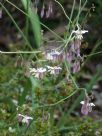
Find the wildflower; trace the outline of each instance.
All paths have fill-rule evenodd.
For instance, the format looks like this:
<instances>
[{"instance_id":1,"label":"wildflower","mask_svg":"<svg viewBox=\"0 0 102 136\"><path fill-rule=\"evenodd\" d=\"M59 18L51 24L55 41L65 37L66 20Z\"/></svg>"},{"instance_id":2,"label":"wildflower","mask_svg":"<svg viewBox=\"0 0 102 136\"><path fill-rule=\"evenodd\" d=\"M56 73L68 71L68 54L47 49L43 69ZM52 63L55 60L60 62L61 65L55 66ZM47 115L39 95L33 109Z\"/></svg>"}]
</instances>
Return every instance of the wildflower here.
<instances>
[{"instance_id":1,"label":"wildflower","mask_svg":"<svg viewBox=\"0 0 102 136\"><path fill-rule=\"evenodd\" d=\"M34 75L36 78L40 79L41 77L41 80L44 76L45 71L46 73L46 68L41 68L43 67L39 68L36 68L38 69L32 68L30 68L30 74L31 72L33 76Z\"/></svg>"},{"instance_id":2,"label":"wildflower","mask_svg":"<svg viewBox=\"0 0 102 136\"><path fill-rule=\"evenodd\" d=\"M80 53L81 41L77 39L75 39L74 44L74 51L76 56L79 57L80 57Z\"/></svg>"},{"instance_id":3,"label":"wildflower","mask_svg":"<svg viewBox=\"0 0 102 136\"><path fill-rule=\"evenodd\" d=\"M22 126L22 123L26 123L27 126L29 126L30 120L34 120L33 119L32 117L20 114L18 114L18 118L19 126L21 124Z\"/></svg>"},{"instance_id":4,"label":"wildflower","mask_svg":"<svg viewBox=\"0 0 102 136\"><path fill-rule=\"evenodd\" d=\"M47 12L46 10L46 18L47 18L51 15L53 11L52 7L52 3L50 2L49 1L48 10Z\"/></svg>"},{"instance_id":5,"label":"wildflower","mask_svg":"<svg viewBox=\"0 0 102 136\"><path fill-rule=\"evenodd\" d=\"M92 111L92 107L95 106L94 104L89 102L90 100L88 96L87 96L84 101L79 102L82 104L81 112L83 115L87 115L89 111L90 113Z\"/></svg>"},{"instance_id":6,"label":"wildflower","mask_svg":"<svg viewBox=\"0 0 102 136\"><path fill-rule=\"evenodd\" d=\"M58 75L59 73L62 68L57 66L51 67L52 66L47 66L48 70L50 73L50 74L54 75Z\"/></svg>"},{"instance_id":7,"label":"wildflower","mask_svg":"<svg viewBox=\"0 0 102 136\"><path fill-rule=\"evenodd\" d=\"M75 64L72 64L72 73L77 73L80 69L80 62L78 60L73 63Z\"/></svg>"},{"instance_id":8,"label":"wildflower","mask_svg":"<svg viewBox=\"0 0 102 136\"><path fill-rule=\"evenodd\" d=\"M61 53L55 50L53 50L49 53L46 53L45 56L47 60L53 60L51 61L55 62L60 60L60 57Z\"/></svg>"},{"instance_id":9,"label":"wildflower","mask_svg":"<svg viewBox=\"0 0 102 136\"><path fill-rule=\"evenodd\" d=\"M74 42L71 42L70 44L67 52L65 58L69 63L69 65L72 61L73 59L74 61L75 55Z\"/></svg>"},{"instance_id":10,"label":"wildflower","mask_svg":"<svg viewBox=\"0 0 102 136\"><path fill-rule=\"evenodd\" d=\"M81 39L83 38L83 34L87 33L89 31L85 30L73 30L72 33L74 33L76 37L76 39L82 40Z\"/></svg>"}]
</instances>

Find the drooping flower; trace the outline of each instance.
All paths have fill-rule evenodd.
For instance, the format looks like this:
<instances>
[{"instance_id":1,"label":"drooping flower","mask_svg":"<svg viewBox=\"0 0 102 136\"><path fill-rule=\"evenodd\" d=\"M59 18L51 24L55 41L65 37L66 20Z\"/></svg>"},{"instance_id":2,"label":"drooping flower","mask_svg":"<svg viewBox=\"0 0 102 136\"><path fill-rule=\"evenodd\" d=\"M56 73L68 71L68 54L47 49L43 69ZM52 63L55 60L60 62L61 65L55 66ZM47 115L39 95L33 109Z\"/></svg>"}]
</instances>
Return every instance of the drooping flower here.
<instances>
[{"instance_id":1,"label":"drooping flower","mask_svg":"<svg viewBox=\"0 0 102 136\"><path fill-rule=\"evenodd\" d=\"M29 116L20 114L18 114L18 120L19 124L26 123L27 126L29 126L30 121L34 119L33 118Z\"/></svg>"},{"instance_id":2,"label":"drooping flower","mask_svg":"<svg viewBox=\"0 0 102 136\"><path fill-rule=\"evenodd\" d=\"M74 51L76 56L79 57L80 57L80 53L81 41L77 39L75 39L74 42Z\"/></svg>"},{"instance_id":3,"label":"drooping flower","mask_svg":"<svg viewBox=\"0 0 102 136\"><path fill-rule=\"evenodd\" d=\"M68 49L65 55L65 59L67 60L70 65L75 58L75 48L74 41L73 41L71 42L70 43L68 47Z\"/></svg>"},{"instance_id":4,"label":"drooping flower","mask_svg":"<svg viewBox=\"0 0 102 136\"><path fill-rule=\"evenodd\" d=\"M91 99L87 96L86 98L85 96L85 100L80 102L82 104L81 113L84 115L88 115L88 113L92 111L92 107L95 106L94 104L89 102L90 100Z\"/></svg>"},{"instance_id":5,"label":"drooping flower","mask_svg":"<svg viewBox=\"0 0 102 136\"><path fill-rule=\"evenodd\" d=\"M89 31L87 30L83 30L77 29L79 30L74 30L71 32L75 34L76 39L80 39L79 40L83 39L83 34L87 33Z\"/></svg>"},{"instance_id":6,"label":"drooping flower","mask_svg":"<svg viewBox=\"0 0 102 136\"><path fill-rule=\"evenodd\" d=\"M80 61L76 60L78 61L75 61L72 65L72 72L73 74L77 73L80 69Z\"/></svg>"},{"instance_id":7,"label":"drooping flower","mask_svg":"<svg viewBox=\"0 0 102 136\"><path fill-rule=\"evenodd\" d=\"M48 6L48 10L46 12L46 18L49 18L50 16L53 12L52 6L52 2L50 1Z\"/></svg>"},{"instance_id":8,"label":"drooping flower","mask_svg":"<svg viewBox=\"0 0 102 136\"><path fill-rule=\"evenodd\" d=\"M49 71L51 75L57 75L61 72L59 71L62 70L62 68L58 66L50 67L52 66L47 66L48 70L48 73Z\"/></svg>"},{"instance_id":9,"label":"drooping flower","mask_svg":"<svg viewBox=\"0 0 102 136\"><path fill-rule=\"evenodd\" d=\"M45 7L44 2L41 10L41 18L45 17L44 16L45 11Z\"/></svg>"},{"instance_id":10,"label":"drooping flower","mask_svg":"<svg viewBox=\"0 0 102 136\"><path fill-rule=\"evenodd\" d=\"M54 62L59 61L61 56L61 53L55 50L53 50L50 52L45 53L45 56L47 60L50 60Z\"/></svg>"},{"instance_id":11,"label":"drooping flower","mask_svg":"<svg viewBox=\"0 0 102 136\"><path fill-rule=\"evenodd\" d=\"M36 68L38 69L32 68L30 68L30 73L36 77L36 78L41 79L43 78L46 71L46 68L40 67L42 68Z\"/></svg>"}]
</instances>

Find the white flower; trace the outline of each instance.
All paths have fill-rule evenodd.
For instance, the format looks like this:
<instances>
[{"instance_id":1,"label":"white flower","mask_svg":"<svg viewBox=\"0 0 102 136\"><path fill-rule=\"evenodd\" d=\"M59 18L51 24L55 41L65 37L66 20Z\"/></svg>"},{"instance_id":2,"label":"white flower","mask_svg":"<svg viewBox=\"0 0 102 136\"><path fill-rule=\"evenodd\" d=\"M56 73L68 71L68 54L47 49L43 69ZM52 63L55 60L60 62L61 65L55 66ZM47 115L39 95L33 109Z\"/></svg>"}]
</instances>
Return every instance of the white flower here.
<instances>
[{"instance_id":1,"label":"white flower","mask_svg":"<svg viewBox=\"0 0 102 136\"><path fill-rule=\"evenodd\" d=\"M75 30L77 31L73 30L72 33L74 33L77 39L81 40L83 38L83 34L87 33L89 31L87 30Z\"/></svg>"},{"instance_id":2,"label":"white flower","mask_svg":"<svg viewBox=\"0 0 102 136\"><path fill-rule=\"evenodd\" d=\"M57 50L52 50L51 53L51 55L60 55L60 52L56 51Z\"/></svg>"},{"instance_id":3,"label":"white flower","mask_svg":"<svg viewBox=\"0 0 102 136\"><path fill-rule=\"evenodd\" d=\"M8 128L10 129L8 129L10 133L14 133L15 131L16 130L11 127Z\"/></svg>"},{"instance_id":4,"label":"white flower","mask_svg":"<svg viewBox=\"0 0 102 136\"><path fill-rule=\"evenodd\" d=\"M49 60L53 60L53 58L51 54L52 53L46 53L46 59Z\"/></svg>"},{"instance_id":5,"label":"white flower","mask_svg":"<svg viewBox=\"0 0 102 136\"><path fill-rule=\"evenodd\" d=\"M30 73L32 73L32 75L33 75L37 78L43 78L45 71L46 73L46 68L40 67L42 68L36 68L38 69L32 68L30 68Z\"/></svg>"},{"instance_id":6,"label":"white flower","mask_svg":"<svg viewBox=\"0 0 102 136\"><path fill-rule=\"evenodd\" d=\"M55 75L59 74L59 73L62 68L58 66L50 67L52 66L47 66L48 70L50 73L50 74Z\"/></svg>"},{"instance_id":7,"label":"white flower","mask_svg":"<svg viewBox=\"0 0 102 136\"><path fill-rule=\"evenodd\" d=\"M92 107L96 105L93 103L88 103L87 105ZM85 104L85 101L83 101L79 102L83 105Z\"/></svg>"},{"instance_id":8,"label":"white flower","mask_svg":"<svg viewBox=\"0 0 102 136\"><path fill-rule=\"evenodd\" d=\"M28 124L29 124L29 120L33 120L33 118L29 116L23 116L23 118L22 122Z\"/></svg>"},{"instance_id":9,"label":"white flower","mask_svg":"<svg viewBox=\"0 0 102 136\"><path fill-rule=\"evenodd\" d=\"M33 119L33 118L29 116L20 114L18 114L18 122L21 123L19 122L26 123L28 126L31 119L32 121Z\"/></svg>"},{"instance_id":10,"label":"white flower","mask_svg":"<svg viewBox=\"0 0 102 136\"><path fill-rule=\"evenodd\" d=\"M61 53L55 50L52 50L52 51L45 54L45 56L47 60L51 60L54 61L54 62L59 60L59 57Z\"/></svg>"}]
</instances>

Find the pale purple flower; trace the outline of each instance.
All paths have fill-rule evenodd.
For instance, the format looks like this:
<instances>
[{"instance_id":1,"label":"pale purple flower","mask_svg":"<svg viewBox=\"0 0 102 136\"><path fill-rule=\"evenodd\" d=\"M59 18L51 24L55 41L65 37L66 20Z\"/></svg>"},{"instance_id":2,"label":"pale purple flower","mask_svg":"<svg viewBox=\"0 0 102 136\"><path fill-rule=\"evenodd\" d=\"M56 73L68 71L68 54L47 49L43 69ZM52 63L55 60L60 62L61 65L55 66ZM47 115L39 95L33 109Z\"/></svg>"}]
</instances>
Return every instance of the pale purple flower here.
<instances>
[{"instance_id":1,"label":"pale purple flower","mask_svg":"<svg viewBox=\"0 0 102 136\"><path fill-rule=\"evenodd\" d=\"M72 73L78 73L76 72L80 71L80 61L75 61L72 65Z\"/></svg>"},{"instance_id":2,"label":"pale purple flower","mask_svg":"<svg viewBox=\"0 0 102 136\"><path fill-rule=\"evenodd\" d=\"M70 41L70 45L68 47L68 51L67 51L65 59L66 59L71 66L72 72L73 73L75 73L79 71L80 69L80 59L81 61L80 51L81 41L78 39L73 40L71 43Z\"/></svg>"},{"instance_id":3,"label":"pale purple flower","mask_svg":"<svg viewBox=\"0 0 102 136\"><path fill-rule=\"evenodd\" d=\"M65 55L66 55L65 58L71 66L72 61L75 59L75 46L74 41L71 41L68 47L68 49Z\"/></svg>"},{"instance_id":4,"label":"pale purple flower","mask_svg":"<svg viewBox=\"0 0 102 136\"><path fill-rule=\"evenodd\" d=\"M23 116L20 114L18 114L18 122L21 127L22 124Z\"/></svg>"},{"instance_id":5,"label":"pale purple flower","mask_svg":"<svg viewBox=\"0 0 102 136\"><path fill-rule=\"evenodd\" d=\"M74 44L74 48L75 54L78 56L76 57L80 57L80 53L81 41L77 39L75 39Z\"/></svg>"},{"instance_id":6,"label":"pale purple flower","mask_svg":"<svg viewBox=\"0 0 102 136\"><path fill-rule=\"evenodd\" d=\"M38 69L32 68L30 68L30 73L36 77L36 78L41 79L43 78L46 71L46 68L41 68L43 67L39 68L36 68Z\"/></svg>"},{"instance_id":7,"label":"pale purple flower","mask_svg":"<svg viewBox=\"0 0 102 136\"><path fill-rule=\"evenodd\" d=\"M52 14L53 10L52 7L52 3L50 2L49 1L48 10L46 12L46 18L50 18L48 17Z\"/></svg>"},{"instance_id":8,"label":"pale purple flower","mask_svg":"<svg viewBox=\"0 0 102 136\"><path fill-rule=\"evenodd\" d=\"M80 102L82 104L81 113L84 115L88 115L88 113L92 111L92 107L95 106L94 104L89 102L89 98L86 97L85 100Z\"/></svg>"},{"instance_id":9,"label":"pale purple flower","mask_svg":"<svg viewBox=\"0 0 102 136\"><path fill-rule=\"evenodd\" d=\"M62 70L62 68L58 66L50 67L52 66L47 66L48 70L48 73L49 71L51 75L57 75L61 72L59 71Z\"/></svg>"},{"instance_id":10,"label":"pale purple flower","mask_svg":"<svg viewBox=\"0 0 102 136\"><path fill-rule=\"evenodd\" d=\"M29 126L30 121L34 119L31 117L26 115L18 114L18 122L21 123L26 123L27 126Z\"/></svg>"},{"instance_id":11,"label":"pale purple flower","mask_svg":"<svg viewBox=\"0 0 102 136\"><path fill-rule=\"evenodd\" d=\"M61 56L61 53L55 50L53 50L50 52L45 53L45 56L47 60L50 60L54 62L59 61Z\"/></svg>"}]
</instances>

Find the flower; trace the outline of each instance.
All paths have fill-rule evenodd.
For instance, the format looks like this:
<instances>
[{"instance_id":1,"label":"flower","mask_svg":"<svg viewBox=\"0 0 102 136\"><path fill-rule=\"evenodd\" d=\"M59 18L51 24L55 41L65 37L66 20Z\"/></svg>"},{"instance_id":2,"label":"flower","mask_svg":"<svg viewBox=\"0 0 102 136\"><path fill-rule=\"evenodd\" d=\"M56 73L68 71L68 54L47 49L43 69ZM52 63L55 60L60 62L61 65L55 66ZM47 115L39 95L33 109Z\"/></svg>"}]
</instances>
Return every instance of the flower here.
<instances>
[{"instance_id":1,"label":"flower","mask_svg":"<svg viewBox=\"0 0 102 136\"><path fill-rule=\"evenodd\" d=\"M74 33L77 39L81 40L83 38L83 34L87 33L89 31L85 30L81 30L77 29L79 30L73 30L72 33Z\"/></svg>"},{"instance_id":2,"label":"flower","mask_svg":"<svg viewBox=\"0 0 102 136\"><path fill-rule=\"evenodd\" d=\"M30 68L30 73L32 73L32 75L33 75L37 78L43 78L45 71L46 73L46 68L40 67L42 68L36 68L38 69L32 68Z\"/></svg>"},{"instance_id":3,"label":"flower","mask_svg":"<svg viewBox=\"0 0 102 136\"><path fill-rule=\"evenodd\" d=\"M72 73L77 73L80 69L80 62L79 61L75 61L73 65L72 63Z\"/></svg>"},{"instance_id":4,"label":"flower","mask_svg":"<svg viewBox=\"0 0 102 136\"><path fill-rule=\"evenodd\" d=\"M92 111L92 107L95 106L94 103L89 103L89 98L86 97L85 100L80 102L82 105L81 112L83 115L87 115L89 111L90 113Z\"/></svg>"},{"instance_id":5,"label":"flower","mask_svg":"<svg viewBox=\"0 0 102 136\"><path fill-rule=\"evenodd\" d=\"M50 52L45 53L45 56L47 60L50 60L54 62L58 61L60 58L61 53L55 50L53 50Z\"/></svg>"},{"instance_id":6,"label":"flower","mask_svg":"<svg viewBox=\"0 0 102 136\"><path fill-rule=\"evenodd\" d=\"M20 114L18 114L18 119L19 125L23 123L26 123L27 125L28 126L30 122L30 120L33 120L33 118L29 116Z\"/></svg>"},{"instance_id":7,"label":"flower","mask_svg":"<svg viewBox=\"0 0 102 136\"><path fill-rule=\"evenodd\" d=\"M47 66L48 70L50 73L50 74L54 75L58 75L60 71L62 68L58 66L50 67L52 66Z\"/></svg>"},{"instance_id":8,"label":"flower","mask_svg":"<svg viewBox=\"0 0 102 136\"><path fill-rule=\"evenodd\" d=\"M53 13L52 2L50 1L48 6L48 10L46 12L46 18L50 18L48 17Z\"/></svg>"}]
</instances>

